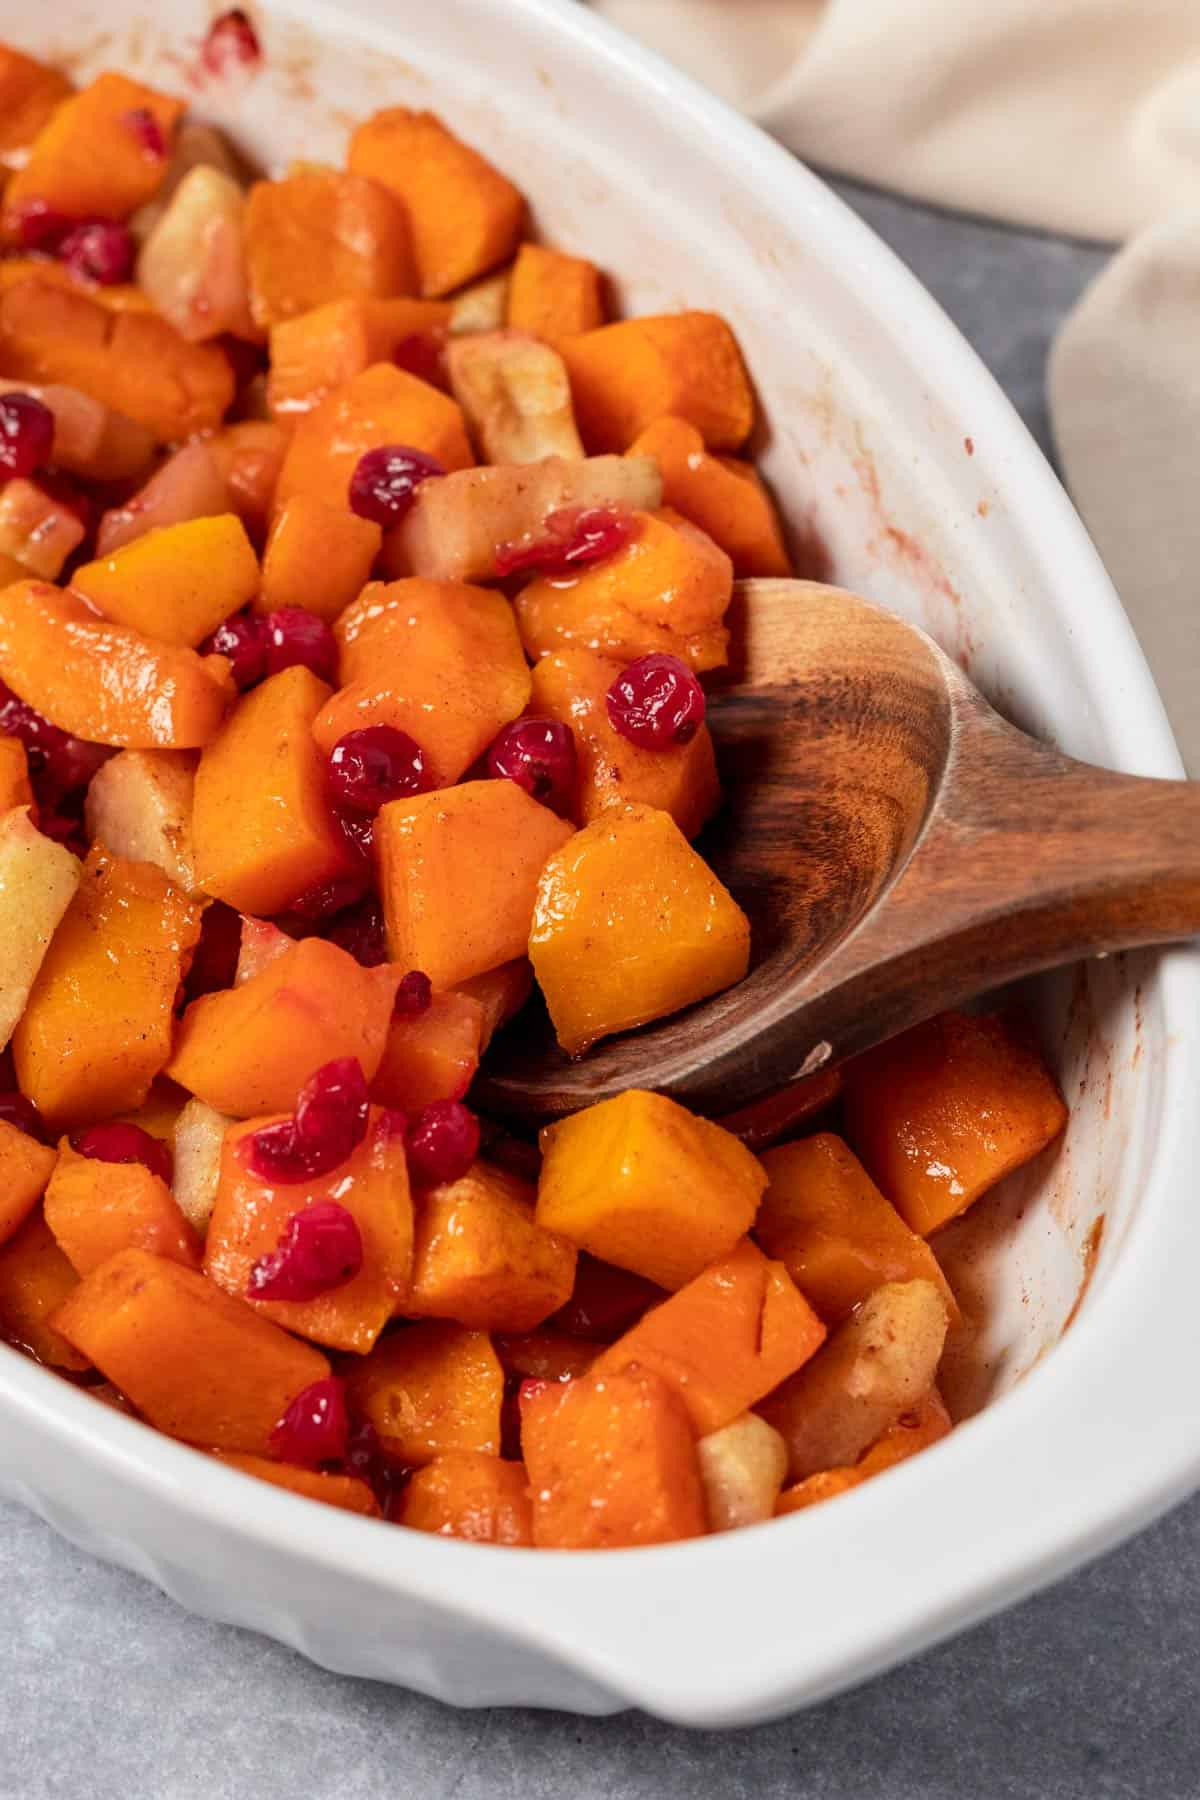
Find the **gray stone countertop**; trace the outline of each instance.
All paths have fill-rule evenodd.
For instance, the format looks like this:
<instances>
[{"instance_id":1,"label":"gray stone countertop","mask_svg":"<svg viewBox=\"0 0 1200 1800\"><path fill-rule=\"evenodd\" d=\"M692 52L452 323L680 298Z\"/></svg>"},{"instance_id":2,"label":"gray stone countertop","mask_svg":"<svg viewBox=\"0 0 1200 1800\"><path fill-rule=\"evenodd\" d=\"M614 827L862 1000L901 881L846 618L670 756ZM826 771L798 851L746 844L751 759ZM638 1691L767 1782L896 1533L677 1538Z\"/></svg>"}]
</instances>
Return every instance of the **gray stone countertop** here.
<instances>
[{"instance_id":1,"label":"gray stone countertop","mask_svg":"<svg viewBox=\"0 0 1200 1800\"><path fill-rule=\"evenodd\" d=\"M187 1616L141 1580L91 1561L18 1507L0 1507L0 1800L450 1800L775 1800L1197 1800L1200 1783L1200 1503L1197 1499L1135 1541L1074 1578L851 1695L771 1726L716 1735L683 1732L631 1713L603 1721L527 1712L462 1713L386 1686L330 1676L270 1642ZM948 217L848 187L845 196L913 267L980 351L1044 446L1048 436L1042 389L1047 340L1104 255L1094 249ZM803 1586L777 1602L804 1608Z\"/></svg>"}]
</instances>

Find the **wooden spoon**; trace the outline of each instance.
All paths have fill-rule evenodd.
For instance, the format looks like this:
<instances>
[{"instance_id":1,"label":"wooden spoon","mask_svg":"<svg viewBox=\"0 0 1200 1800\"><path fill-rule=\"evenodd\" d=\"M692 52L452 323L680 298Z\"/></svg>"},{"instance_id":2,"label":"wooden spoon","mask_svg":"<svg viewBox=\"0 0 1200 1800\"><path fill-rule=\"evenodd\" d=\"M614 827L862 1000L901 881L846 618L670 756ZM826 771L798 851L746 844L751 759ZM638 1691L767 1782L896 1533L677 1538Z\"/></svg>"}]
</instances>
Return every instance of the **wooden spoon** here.
<instances>
[{"instance_id":1,"label":"wooden spoon","mask_svg":"<svg viewBox=\"0 0 1200 1800\"><path fill-rule=\"evenodd\" d=\"M601 1044L572 1063L545 1033L499 1040L495 1064L481 1074L483 1109L530 1122L574 1111L632 1086L655 1088L706 1114L723 1116L1004 982L1078 958L1200 933L1200 784L1138 778L1090 767L1030 738L1003 720L931 639L892 613L846 591L799 580L742 583L744 642L737 685L709 699L709 721L716 743L727 803L699 846L751 918L754 962L742 984L685 1012Z\"/></svg>"}]
</instances>

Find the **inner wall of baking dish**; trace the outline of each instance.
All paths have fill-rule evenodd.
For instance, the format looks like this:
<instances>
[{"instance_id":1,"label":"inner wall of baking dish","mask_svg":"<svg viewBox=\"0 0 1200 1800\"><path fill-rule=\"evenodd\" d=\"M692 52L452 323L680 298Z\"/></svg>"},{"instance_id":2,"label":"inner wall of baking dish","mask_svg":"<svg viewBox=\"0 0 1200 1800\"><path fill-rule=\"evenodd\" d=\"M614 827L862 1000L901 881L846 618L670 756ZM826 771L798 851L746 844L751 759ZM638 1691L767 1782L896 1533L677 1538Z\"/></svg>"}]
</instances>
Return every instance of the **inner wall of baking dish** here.
<instances>
[{"instance_id":1,"label":"inner wall of baking dish","mask_svg":"<svg viewBox=\"0 0 1200 1800\"><path fill-rule=\"evenodd\" d=\"M190 0L161 0L152 10L110 3L100 30L89 0L58 0L51 17L5 3L3 36L62 61L80 77L114 65L191 94L195 112L225 127L259 168L278 173L292 156L339 159L350 124L385 103L431 107L496 160L530 195L537 229L548 241L593 257L611 273L617 304L639 313L699 305L724 312L740 336L765 413L755 447L791 524L802 572L820 575L889 604L927 629L1014 721L1095 762L1136 765L1122 737L1121 671L1091 681L1080 657L1034 523L1005 503L1005 457L962 410L951 379L923 361L925 347L877 315L878 300L842 249L828 261L820 220L787 182L787 206L709 146L702 126L678 119L668 98L611 141L601 80L574 85L563 57L553 80L537 61L537 8L514 0L460 0L439 8L397 0L373 19L369 0L331 10L312 5L253 12L267 51L263 70L251 80L205 84L196 52L212 12ZM956 1412L968 1413L1024 1375L1059 1338L1100 1250L1099 1268L1115 1255L1136 1199L1146 1118L1152 1113L1163 1032L1151 962L1117 957L1035 983L1026 996L1073 1113L1066 1140L988 1198L939 1242L971 1323L948 1359L948 1393Z\"/></svg>"}]
</instances>

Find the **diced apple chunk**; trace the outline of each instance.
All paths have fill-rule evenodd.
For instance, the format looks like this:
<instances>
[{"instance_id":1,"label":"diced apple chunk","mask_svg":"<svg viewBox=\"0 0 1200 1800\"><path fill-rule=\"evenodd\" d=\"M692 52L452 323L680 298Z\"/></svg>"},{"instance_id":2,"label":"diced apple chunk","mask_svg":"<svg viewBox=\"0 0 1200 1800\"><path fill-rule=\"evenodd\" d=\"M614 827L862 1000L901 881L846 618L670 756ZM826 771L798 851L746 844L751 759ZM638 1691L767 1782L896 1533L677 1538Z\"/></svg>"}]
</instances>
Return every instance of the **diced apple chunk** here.
<instances>
[{"instance_id":1,"label":"diced apple chunk","mask_svg":"<svg viewBox=\"0 0 1200 1800\"><path fill-rule=\"evenodd\" d=\"M216 1197L225 1132L235 1121L196 1098L191 1098L182 1109L175 1124L173 1145L174 1153L173 1193L180 1210L191 1226L202 1236L206 1233Z\"/></svg>"},{"instance_id":2,"label":"diced apple chunk","mask_svg":"<svg viewBox=\"0 0 1200 1800\"><path fill-rule=\"evenodd\" d=\"M31 821L28 809L19 807L0 817L0 1048L7 1045L23 1012L49 943L78 886L81 873L80 861L66 848L40 833Z\"/></svg>"},{"instance_id":3,"label":"diced apple chunk","mask_svg":"<svg viewBox=\"0 0 1200 1800\"><path fill-rule=\"evenodd\" d=\"M241 922L241 940L234 981L236 987L253 978L293 947L295 940L271 922L244 915Z\"/></svg>"},{"instance_id":4,"label":"diced apple chunk","mask_svg":"<svg viewBox=\"0 0 1200 1800\"><path fill-rule=\"evenodd\" d=\"M110 851L130 861L149 862L161 868L170 880L189 894L197 893L192 842L192 818L196 756L185 751L123 750L103 764L89 785L84 818L90 839L101 841Z\"/></svg>"},{"instance_id":5,"label":"diced apple chunk","mask_svg":"<svg viewBox=\"0 0 1200 1800\"><path fill-rule=\"evenodd\" d=\"M176 131L168 168L154 199L139 208L129 220L130 229L138 243L144 243L153 231L185 179L198 167L208 167L242 185L246 176L245 168L222 133L213 126L199 121L185 120Z\"/></svg>"},{"instance_id":6,"label":"diced apple chunk","mask_svg":"<svg viewBox=\"0 0 1200 1800\"><path fill-rule=\"evenodd\" d=\"M185 445L162 464L139 491L121 505L105 512L100 523L97 540L97 557L106 557L153 529L229 513L231 506L229 487L213 449L201 440Z\"/></svg>"},{"instance_id":7,"label":"diced apple chunk","mask_svg":"<svg viewBox=\"0 0 1200 1800\"><path fill-rule=\"evenodd\" d=\"M772 1518L787 1470L788 1452L783 1437L763 1419L748 1411L730 1424L698 1440L697 1449L710 1529L721 1532Z\"/></svg>"},{"instance_id":8,"label":"diced apple chunk","mask_svg":"<svg viewBox=\"0 0 1200 1800\"><path fill-rule=\"evenodd\" d=\"M503 326L506 320L512 269L506 268L461 290L452 300L449 329L454 335L495 331Z\"/></svg>"},{"instance_id":9,"label":"diced apple chunk","mask_svg":"<svg viewBox=\"0 0 1200 1800\"><path fill-rule=\"evenodd\" d=\"M229 332L251 340L259 335L250 314L243 237L245 198L242 188L230 176L207 164L198 164L186 174L143 245L137 267L138 281L158 310L186 340L201 341Z\"/></svg>"},{"instance_id":10,"label":"diced apple chunk","mask_svg":"<svg viewBox=\"0 0 1200 1800\"><path fill-rule=\"evenodd\" d=\"M562 358L548 345L525 333L502 330L457 338L448 343L446 358L452 390L485 462L493 464L527 464L552 456L583 460L584 452L575 424L569 383Z\"/></svg>"}]
</instances>

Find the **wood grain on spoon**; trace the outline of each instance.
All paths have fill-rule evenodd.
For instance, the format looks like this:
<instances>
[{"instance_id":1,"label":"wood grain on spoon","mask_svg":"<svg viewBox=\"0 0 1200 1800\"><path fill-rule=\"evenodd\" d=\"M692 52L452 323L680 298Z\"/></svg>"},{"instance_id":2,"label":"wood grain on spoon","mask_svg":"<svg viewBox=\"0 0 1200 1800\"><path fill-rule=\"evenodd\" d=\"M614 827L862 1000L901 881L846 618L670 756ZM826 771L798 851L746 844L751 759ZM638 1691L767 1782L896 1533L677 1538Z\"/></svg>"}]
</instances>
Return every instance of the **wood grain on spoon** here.
<instances>
[{"instance_id":1,"label":"wood grain on spoon","mask_svg":"<svg viewBox=\"0 0 1200 1800\"><path fill-rule=\"evenodd\" d=\"M727 803L699 846L751 918L755 960L745 982L693 1009L603 1044L571 1063L542 1035L508 1042L480 1076L484 1109L528 1121L562 1115L631 1086L656 1088L709 1115L728 1115L966 999L1017 978L1082 956L1179 939L1200 931L1200 784L1138 778L1089 767L1033 740L1004 721L933 641L889 611L842 590L804 581L742 583L738 680L708 706Z\"/></svg>"}]
</instances>

